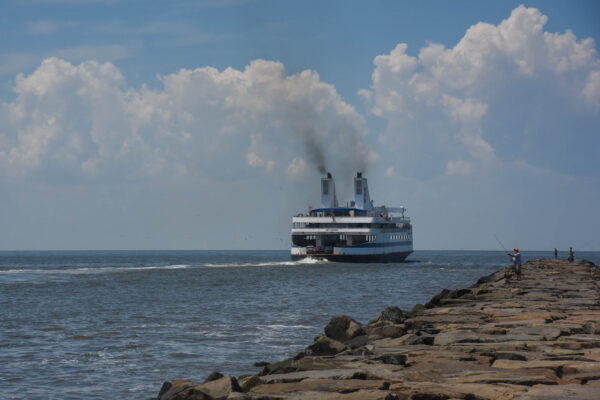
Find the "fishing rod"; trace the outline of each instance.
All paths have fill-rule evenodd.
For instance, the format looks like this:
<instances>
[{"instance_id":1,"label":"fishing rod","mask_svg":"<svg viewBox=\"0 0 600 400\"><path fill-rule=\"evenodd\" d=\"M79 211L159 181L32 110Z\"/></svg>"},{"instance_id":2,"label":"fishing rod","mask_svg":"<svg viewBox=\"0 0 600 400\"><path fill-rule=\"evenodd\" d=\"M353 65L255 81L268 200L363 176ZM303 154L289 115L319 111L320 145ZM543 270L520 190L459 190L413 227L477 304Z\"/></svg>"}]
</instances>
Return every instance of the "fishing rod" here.
<instances>
[{"instance_id":1,"label":"fishing rod","mask_svg":"<svg viewBox=\"0 0 600 400\"><path fill-rule=\"evenodd\" d=\"M494 236L495 238L504 250L505 252L509 253L509 252L499 239L496 235L495 233Z\"/></svg>"}]
</instances>

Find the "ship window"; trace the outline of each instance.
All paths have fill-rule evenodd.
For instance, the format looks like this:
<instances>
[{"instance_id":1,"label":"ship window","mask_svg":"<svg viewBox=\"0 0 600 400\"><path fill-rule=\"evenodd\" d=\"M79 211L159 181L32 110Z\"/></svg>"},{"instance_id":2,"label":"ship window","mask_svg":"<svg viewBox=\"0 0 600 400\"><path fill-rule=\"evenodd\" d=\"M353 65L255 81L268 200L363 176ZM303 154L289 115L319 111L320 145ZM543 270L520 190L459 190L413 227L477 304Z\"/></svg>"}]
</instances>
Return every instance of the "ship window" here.
<instances>
[{"instance_id":1,"label":"ship window","mask_svg":"<svg viewBox=\"0 0 600 400\"><path fill-rule=\"evenodd\" d=\"M328 195L329 193L329 182L327 180L323 180L322 183L322 194L324 195Z\"/></svg>"},{"instance_id":2,"label":"ship window","mask_svg":"<svg viewBox=\"0 0 600 400\"><path fill-rule=\"evenodd\" d=\"M313 246L315 245L315 241L310 238L310 235L292 235L292 241L293 245L304 247L309 246Z\"/></svg>"}]
</instances>

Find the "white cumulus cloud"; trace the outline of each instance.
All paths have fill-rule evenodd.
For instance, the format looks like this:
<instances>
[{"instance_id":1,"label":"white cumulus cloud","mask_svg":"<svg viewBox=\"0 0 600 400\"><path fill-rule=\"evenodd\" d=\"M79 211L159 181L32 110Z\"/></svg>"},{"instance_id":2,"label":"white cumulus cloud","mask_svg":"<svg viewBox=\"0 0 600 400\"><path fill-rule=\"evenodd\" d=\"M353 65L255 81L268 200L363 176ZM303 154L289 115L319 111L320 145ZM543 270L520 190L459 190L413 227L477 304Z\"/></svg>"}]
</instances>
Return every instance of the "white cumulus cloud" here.
<instances>
[{"instance_id":1,"label":"white cumulus cloud","mask_svg":"<svg viewBox=\"0 0 600 400\"><path fill-rule=\"evenodd\" d=\"M590 72L588 80L584 89L584 94L588 101L594 103L598 106L600 106L600 69L596 70Z\"/></svg>"},{"instance_id":2,"label":"white cumulus cloud","mask_svg":"<svg viewBox=\"0 0 600 400\"><path fill-rule=\"evenodd\" d=\"M305 160L301 157L295 157L286 168L286 174L289 180L298 180L303 178L307 172L308 166Z\"/></svg>"},{"instance_id":3,"label":"white cumulus cloud","mask_svg":"<svg viewBox=\"0 0 600 400\"><path fill-rule=\"evenodd\" d=\"M202 174L216 173L225 176L252 174L252 170L295 178L306 168L318 169L320 162L330 169L350 167L360 169L378 156L365 142L367 132L365 121L352 106L344 102L333 86L322 81L316 72L308 70L288 76L282 63L259 60L252 61L243 71L230 68L221 71L208 67L191 70L185 69L159 77L164 87L156 89L128 87L124 77L114 64L86 61L76 65L56 57L46 59L31 75L18 75L14 89L15 100L2 104L0 126L0 169L6 175L50 174L56 171L87 178L106 175L134 178L144 176Z\"/></svg>"},{"instance_id":4,"label":"white cumulus cloud","mask_svg":"<svg viewBox=\"0 0 600 400\"><path fill-rule=\"evenodd\" d=\"M547 166L552 162L541 159L549 154L531 153L550 137L571 136L575 141L586 142L593 135L590 127L598 122L598 105L600 101L600 63L593 38L578 39L573 32L555 33L543 31L548 18L537 9L520 6L513 10L509 17L497 25L480 22L470 27L453 48L447 48L442 44L430 43L414 56L409 54L407 44L400 43L388 53L375 57L371 89L361 89L359 93L371 108L372 113L388 121L388 128L380 140L391 153L399 155L398 162L408 163L397 169L406 171L411 166L416 175L432 176L444 173L463 174L473 171L477 163L498 167L498 161L513 161L528 156L536 158L533 162ZM551 151L566 159L554 165L576 166L578 161L568 152ZM566 131L573 121L580 125L583 120L584 129ZM584 149L591 158L591 151Z\"/></svg>"}]
</instances>

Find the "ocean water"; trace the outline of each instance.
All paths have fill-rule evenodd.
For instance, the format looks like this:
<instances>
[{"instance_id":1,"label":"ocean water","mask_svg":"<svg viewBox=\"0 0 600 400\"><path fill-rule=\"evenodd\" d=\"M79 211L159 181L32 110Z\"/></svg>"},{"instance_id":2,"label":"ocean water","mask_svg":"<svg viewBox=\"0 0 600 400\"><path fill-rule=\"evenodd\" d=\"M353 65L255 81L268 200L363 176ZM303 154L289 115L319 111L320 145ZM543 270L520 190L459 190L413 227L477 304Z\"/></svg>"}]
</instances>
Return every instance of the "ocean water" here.
<instances>
[{"instance_id":1,"label":"ocean water","mask_svg":"<svg viewBox=\"0 0 600 400\"><path fill-rule=\"evenodd\" d=\"M156 395L163 381L181 378L202 380L213 370L236 376L260 371L252 365L258 361L276 361L295 355L320 334L332 315L347 314L365 324L387 306L396 305L409 311L416 303L424 303L444 288L452 289L471 285L480 277L509 264L504 252L416 251L402 264L343 264L311 260L291 262L287 251L76 251L70 252L0 252L0 399L96 399L117 398L146 399ZM578 252L576 256L600 264L600 252ZM523 252L524 260L552 256L550 252L543 253Z\"/></svg>"}]
</instances>

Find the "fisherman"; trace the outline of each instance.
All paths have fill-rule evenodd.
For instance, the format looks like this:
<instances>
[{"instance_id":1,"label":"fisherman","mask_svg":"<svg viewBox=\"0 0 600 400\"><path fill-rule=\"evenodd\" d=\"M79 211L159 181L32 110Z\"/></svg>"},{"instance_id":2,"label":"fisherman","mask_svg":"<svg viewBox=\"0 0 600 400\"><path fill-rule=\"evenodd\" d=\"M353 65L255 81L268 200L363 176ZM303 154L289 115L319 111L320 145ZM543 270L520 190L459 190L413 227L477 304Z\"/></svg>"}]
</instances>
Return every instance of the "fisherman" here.
<instances>
[{"instance_id":1,"label":"fisherman","mask_svg":"<svg viewBox=\"0 0 600 400\"><path fill-rule=\"evenodd\" d=\"M515 272L517 279L517 280L521 280L522 275L521 272L522 261L521 260L521 256L518 248L514 248L514 253L508 253L509 257L510 256L513 263L513 269Z\"/></svg>"},{"instance_id":2,"label":"fisherman","mask_svg":"<svg viewBox=\"0 0 600 400\"><path fill-rule=\"evenodd\" d=\"M558 257L558 252L557 248L554 248L554 258L557 259Z\"/></svg>"},{"instance_id":3,"label":"fisherman","mask_svg":"<svg viewBox=\"0 0 600 400\"><path fill-rule=\"evenodd\" d=\"M569 262L573 262L574 260L574 252L572 247L570 247L569 250L569 255L568 260Z\"/></svg>"}]
</instances>

